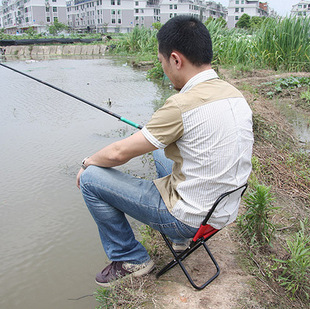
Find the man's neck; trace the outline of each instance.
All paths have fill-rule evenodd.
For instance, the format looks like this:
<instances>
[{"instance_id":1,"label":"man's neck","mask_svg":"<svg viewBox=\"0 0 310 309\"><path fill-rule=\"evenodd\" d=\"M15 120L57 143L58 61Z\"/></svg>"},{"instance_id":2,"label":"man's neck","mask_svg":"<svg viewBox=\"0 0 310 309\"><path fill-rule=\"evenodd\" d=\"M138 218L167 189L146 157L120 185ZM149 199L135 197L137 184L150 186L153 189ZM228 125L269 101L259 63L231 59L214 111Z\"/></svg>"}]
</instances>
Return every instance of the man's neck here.
<instances>
[{"instance_id":1,"label":"man's neck","mask_svg":"<svg viewBox=\"0 0 310 309\"><path fill-rule=\"evenodd\" d=\"M209 63L208 65L204 65L197 67L192 65L190 69L190 66L187 71L189 71L184 74L186 76L187 80L186 82L190 80L191 78L200 73L204 71L212 69L211 65Z\"/></svg>"}]
</instances>

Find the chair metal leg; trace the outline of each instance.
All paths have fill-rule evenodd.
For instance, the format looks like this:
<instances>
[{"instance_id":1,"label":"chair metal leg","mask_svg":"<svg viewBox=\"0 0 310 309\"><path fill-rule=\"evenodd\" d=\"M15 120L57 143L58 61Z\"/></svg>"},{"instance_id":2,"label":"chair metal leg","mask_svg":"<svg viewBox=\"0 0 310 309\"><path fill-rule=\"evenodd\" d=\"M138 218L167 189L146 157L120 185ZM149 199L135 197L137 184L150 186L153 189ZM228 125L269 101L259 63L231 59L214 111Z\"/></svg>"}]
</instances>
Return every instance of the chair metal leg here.
<instances>
[{"instance_id":1,"label":"chair metal leg","mask_svg":"<svg viewBox=\"0 0 310 309\"><path fill-rule=\"evenodd\" d=\"M174 257L174 259L163 268L156 274L156 278L158 278L166 272L171 269L178 264L193 287L198 290L202 290L204 288L214 280L220 274L220 270L219 266L204 240L197 241L192 247L190 247L182 252L183 253L178 254L175 252L166 236L162 234L162 235ZM198 249L201 245L203 245L209 256L215 266L216 270L216 274L214 275L203 284L199 286L195 284L189 273L186 268L182 262L183 260L193 252Z\"/></svg>"}]
</instances>

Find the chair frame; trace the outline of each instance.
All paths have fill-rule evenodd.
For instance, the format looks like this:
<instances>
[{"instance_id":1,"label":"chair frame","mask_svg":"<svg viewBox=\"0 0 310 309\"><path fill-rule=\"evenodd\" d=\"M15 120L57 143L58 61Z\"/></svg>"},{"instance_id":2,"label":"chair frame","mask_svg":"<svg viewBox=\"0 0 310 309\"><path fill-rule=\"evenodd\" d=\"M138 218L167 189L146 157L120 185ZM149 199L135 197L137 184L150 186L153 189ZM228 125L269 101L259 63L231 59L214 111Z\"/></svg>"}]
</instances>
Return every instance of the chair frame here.
<instances>
[{"instance_id":1,"label":"chair frame","mask_svg":"<svg viewBox=\"0 0 310 309\"><path fill-rule=\"evenodd\" d=\"M242 189L241 196L242 197L248 185L245 184L235 189L227 192L220 195L214 203L212 207L209 211L206 217L201 224L199 229L190 244L189 247L180 253L176 252L173 248L168 238L165 234L161 233L162 236L173 255L174 259L172 260L156 274L156 278L158 278L169 270L173 268L174 266L179 265L183 271L185 275L193 287L198 290L202 290L216 278L217 278L220 273L220 268L216 260L212 254L206 243L208 240L220 230L213 228L209 225L207 223L211 216L214 211L218 205L224 198L237 191ZM214 265L216 270L216 273L204 283L201 285L197 285L193 280L191 276L182 262L184 260L192 253L197 250L201 246L203 246ZM205 234L201 236L201 231L205 230L207 226L211 228Z\"/></svg>"}]
</instances>

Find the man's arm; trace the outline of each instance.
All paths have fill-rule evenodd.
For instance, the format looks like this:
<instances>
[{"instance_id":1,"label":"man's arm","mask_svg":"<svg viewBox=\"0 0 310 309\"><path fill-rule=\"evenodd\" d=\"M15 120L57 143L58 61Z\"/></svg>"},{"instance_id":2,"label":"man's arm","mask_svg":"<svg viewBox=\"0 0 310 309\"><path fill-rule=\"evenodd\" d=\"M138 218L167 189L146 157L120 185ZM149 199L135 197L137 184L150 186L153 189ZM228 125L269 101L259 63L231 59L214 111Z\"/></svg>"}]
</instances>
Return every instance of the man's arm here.
<instances>
[{"instance_id":1,"label":"man's arm","mask_svg":"<svg viewBox=\"0 0 310 309\"><path fill-rule=\"evenodd\" d=\"M88 158L84 163L86 167L90 165L94 165L104 167L112 167L121 165L129 161L130 159L157 149L154 145L149 142L144 136L140 130L134 134L122 140L113 143L105 147ZM82 167L77 176L77 185L79 188L80 180L80 176L83 171Z\"/></svg>"}]
</instances>

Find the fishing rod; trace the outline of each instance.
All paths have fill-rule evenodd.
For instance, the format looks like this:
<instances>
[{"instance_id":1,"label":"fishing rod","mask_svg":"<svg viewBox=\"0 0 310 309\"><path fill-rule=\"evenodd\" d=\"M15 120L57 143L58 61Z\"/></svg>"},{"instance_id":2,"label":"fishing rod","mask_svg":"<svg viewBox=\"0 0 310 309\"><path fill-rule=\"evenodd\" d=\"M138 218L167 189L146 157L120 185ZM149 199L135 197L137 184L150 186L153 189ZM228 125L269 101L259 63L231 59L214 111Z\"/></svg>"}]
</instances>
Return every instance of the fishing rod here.
<instances>
[{"instance_id":1,"label":"fishing rod","mask_svg":"<svg viewBox=\"0 0 310 309\"><path fill-rule=\"evenodd\" d=\"M3 64L4 63L0 63L0 66L2 66L15 72L32 79L51 88L63 93L76 99L84 103L100 110L134 127L142 130L142 126L133 122L133 121L126 119L126 118L119 115L99 106L94 104L66 91L59 88L55 86L36 78L13 68Z\"/></svg>"}]
</instances>

